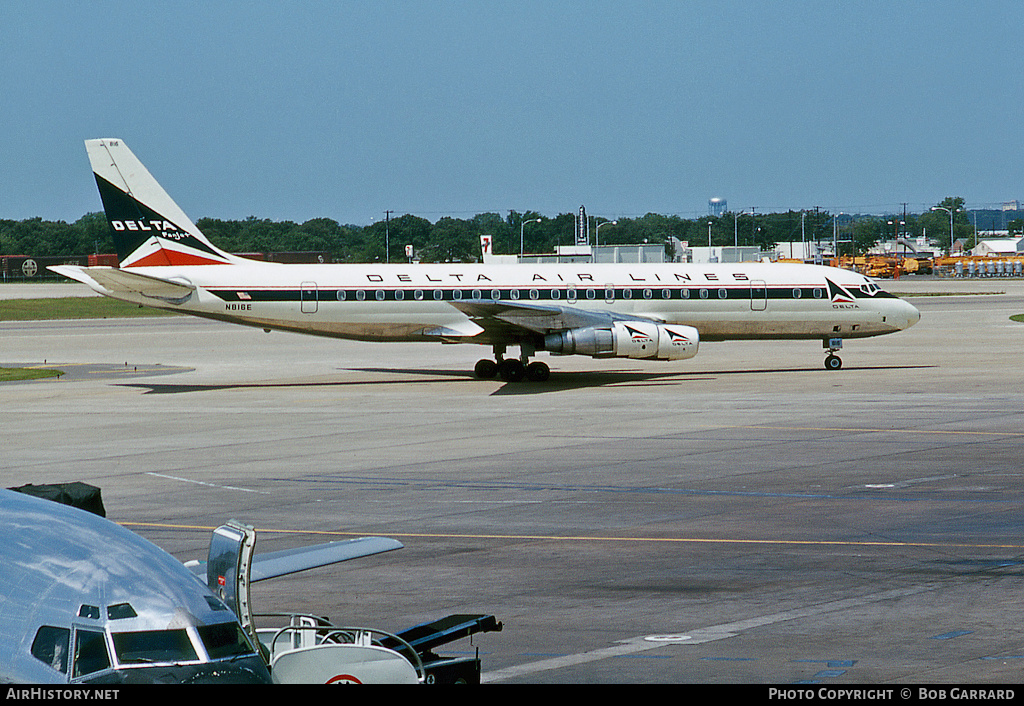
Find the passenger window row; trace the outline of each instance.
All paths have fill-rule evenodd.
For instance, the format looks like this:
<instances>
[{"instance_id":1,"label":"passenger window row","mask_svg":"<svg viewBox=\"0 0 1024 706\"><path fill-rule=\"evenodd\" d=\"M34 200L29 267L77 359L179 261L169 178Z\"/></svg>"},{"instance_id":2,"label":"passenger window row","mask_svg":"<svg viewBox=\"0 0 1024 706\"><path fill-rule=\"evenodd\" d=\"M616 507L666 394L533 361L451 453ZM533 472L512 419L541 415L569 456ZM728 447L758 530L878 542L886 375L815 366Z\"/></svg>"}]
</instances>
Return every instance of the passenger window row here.
<instances>
[{"instance_id":1,"label":"passenger window row","mask_svg":"<svg viewBox=\"0 0 1024 706\"><path fill-rule=\"evenodd\" d=\"M601 297L607 301L639 299L647 300L656 299L748 299L752 296L779 298L777 291L763 288L653 288L633 289L629 288L541 289L537 288L525 289L439 289L389 290L385 289L363 290L337 290L335 296L338 301L364 301L368 299L379 301L427 300L444 301L478 301L517 300L521 299L555 301L564 299L570 302L581 300L593 301ZM796 300L806 296L816 299L823 298L823 288L792 288L791 297Z\"/></svg>"}]
</instances>

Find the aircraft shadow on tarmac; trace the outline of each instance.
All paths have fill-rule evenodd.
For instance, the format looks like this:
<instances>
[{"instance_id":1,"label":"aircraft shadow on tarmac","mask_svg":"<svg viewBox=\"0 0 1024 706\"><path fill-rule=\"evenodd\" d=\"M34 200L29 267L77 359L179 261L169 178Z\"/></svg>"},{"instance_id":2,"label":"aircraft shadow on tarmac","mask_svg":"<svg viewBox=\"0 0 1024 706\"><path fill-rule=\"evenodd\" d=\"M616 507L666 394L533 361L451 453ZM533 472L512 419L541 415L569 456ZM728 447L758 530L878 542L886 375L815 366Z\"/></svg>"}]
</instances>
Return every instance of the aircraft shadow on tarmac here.
<instances>
[{"instance_id":1,"label":"aircraft shadow on tarmac","mask_svg":"<svg viewBox=\"0 0 1024 706\"><path fill-rule=\"evenodd\" d=\"M844 372L859 371L889 371L922 369L936 367L931 365L893 365L881 366L847 367L843 373L811 368L729 369L725 370L653 372L619 370L554 372L546 382L527 382L503 383L499 380L478 380L471 371L410 368L347 368L342 370L354 372L404 376L397 379L378 377L372 379L262 382L215 384L182 384L126 383L119 386L143 388L146 394L172 394L237 389L251 389L370 386L403 384L408 385L458 381L483 385L500 385L496 390L486 387L492 395L537 394L598 387L620 387L654 385L675 385L742 375L775 375L785 373L842 376Z\"/></svg>"}]
</instances>

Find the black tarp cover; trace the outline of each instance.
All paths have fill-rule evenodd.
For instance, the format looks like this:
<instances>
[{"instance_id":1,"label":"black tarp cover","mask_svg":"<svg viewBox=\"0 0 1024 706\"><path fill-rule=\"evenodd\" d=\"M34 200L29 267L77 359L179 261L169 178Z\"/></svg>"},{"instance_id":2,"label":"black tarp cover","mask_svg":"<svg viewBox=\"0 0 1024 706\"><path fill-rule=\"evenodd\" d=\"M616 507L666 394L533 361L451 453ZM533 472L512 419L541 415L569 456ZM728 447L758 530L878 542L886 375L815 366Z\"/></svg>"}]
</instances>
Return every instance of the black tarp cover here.
<instances>
[{"instance_id":1,"label":"black tarp cover","mask_svg":"<svg viewBox=\"0 0 1024 706\"><path fill-rule=\"evenodd\" d=\"M18 487L8 488L11 490L46 499L75 507L105 517L105 511L102 501L100 488L80 482L72 482L68 483L34 485L28 484Z\"/></svg>"}]
</instances>

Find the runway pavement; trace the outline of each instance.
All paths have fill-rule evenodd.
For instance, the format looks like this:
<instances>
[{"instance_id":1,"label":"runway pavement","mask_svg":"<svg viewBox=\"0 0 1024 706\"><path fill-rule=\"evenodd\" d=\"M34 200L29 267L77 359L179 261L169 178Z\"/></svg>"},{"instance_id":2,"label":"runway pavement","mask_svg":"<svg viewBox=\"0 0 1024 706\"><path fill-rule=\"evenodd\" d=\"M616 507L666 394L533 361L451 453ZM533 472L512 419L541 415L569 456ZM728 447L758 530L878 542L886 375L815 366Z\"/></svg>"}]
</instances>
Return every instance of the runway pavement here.
<instances>
[{"instance_id":1,"label":"runway pavement","mask_svg":"<svg viewBox=\"0 0 1024 706\"><path fill-rule=\"evenodd\" d=\"M1024 366L1020 361L1024 327L1008 318L1024 311L1022 283L907 280L887 285L892 291L955 295L912 298L923 314L917 327L888 337L846 342L843 370L826 372L818 342L747 342L704 344L695 360L669 363L546 357L554 372L548 384L473 380L472 364L489 350L466 346L368 344L273 333L188 318L0 324L0 364L39 363L78 371L55 380L0 385L4 440L0 467L4 485L80 480L102 487L108 514L183 559L204 558L211 527L234 517L260 529L258 551L371 534L397 537L406 549L255 585L257 611L305 610L343 622L397 630L452 613L494 613L506 629L455 644L452 651L480 652L488 683L1017 683L1024 665L1019 599L1024 573Z\"/></svg>"}]
</instances>

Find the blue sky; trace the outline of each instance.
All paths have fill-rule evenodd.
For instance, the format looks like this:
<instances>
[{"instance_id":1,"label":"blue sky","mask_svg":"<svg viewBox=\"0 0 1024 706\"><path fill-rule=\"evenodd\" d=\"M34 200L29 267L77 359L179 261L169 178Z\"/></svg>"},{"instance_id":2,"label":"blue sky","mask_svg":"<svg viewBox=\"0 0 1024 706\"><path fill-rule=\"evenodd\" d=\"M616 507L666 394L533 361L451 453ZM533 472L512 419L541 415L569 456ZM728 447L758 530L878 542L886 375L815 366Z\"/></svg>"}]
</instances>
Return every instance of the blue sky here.
<instances>
[{"instance_id":1,"label":"blue sky","mask_svg":"<svg viewBox=\"0 0 1024 706\"><path fill-rule=\"evenodd\" d=\"M531 209L552 216L586 205L589 213L611 218L652 212L695 217L706 214L709 197L725 197L733 210L769 211L821 207L835 212L876 213L925 209L949 195L963 196L971 209L1024 198L1021 101L1024 94L1024 6L1012 1L688 2L375 1L371 2L63 2L7 0L0 5L0 159L5 175L0 192L0 218L74 219L101 208L82 142L91 137L122 137L190 216L304 221L317 216L364 225L391 211L429 218Z\"/></svg>"}]
</instances>

